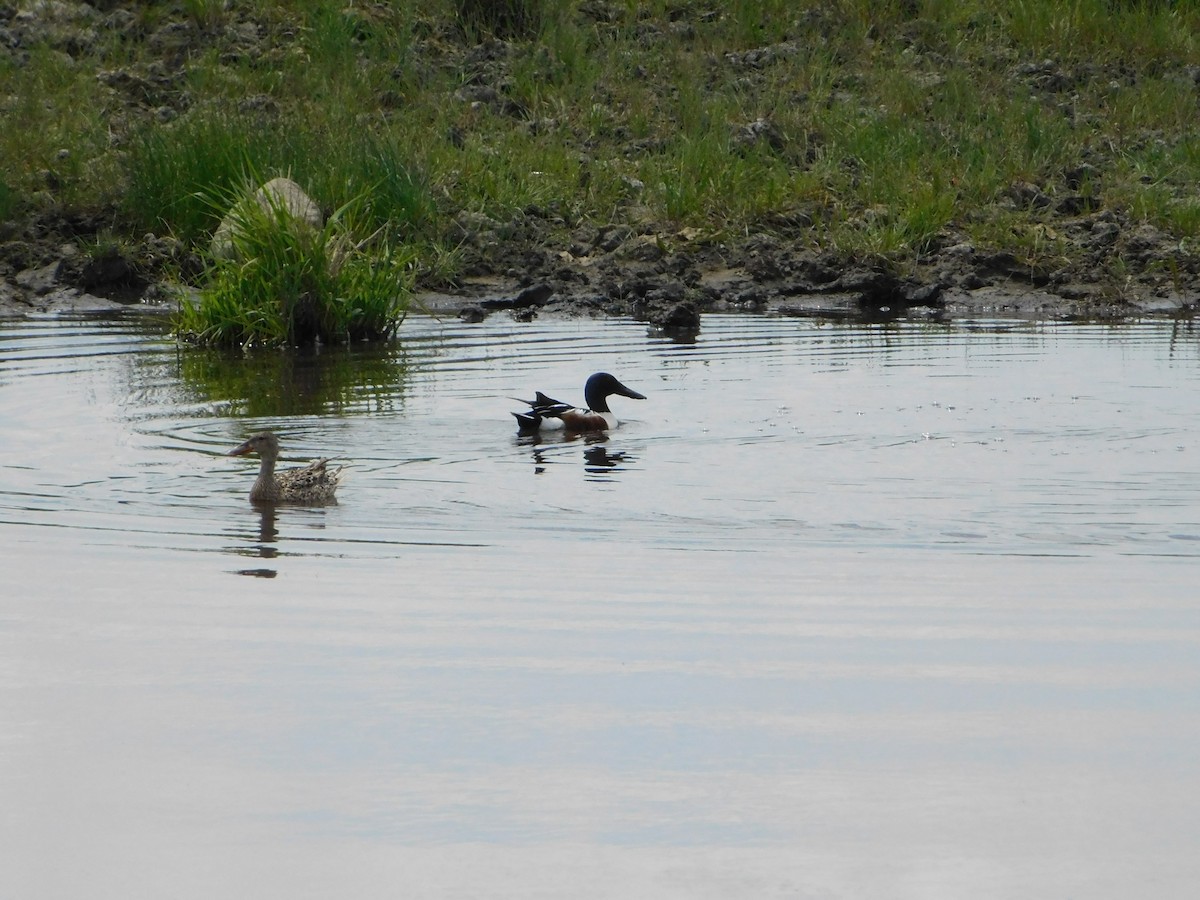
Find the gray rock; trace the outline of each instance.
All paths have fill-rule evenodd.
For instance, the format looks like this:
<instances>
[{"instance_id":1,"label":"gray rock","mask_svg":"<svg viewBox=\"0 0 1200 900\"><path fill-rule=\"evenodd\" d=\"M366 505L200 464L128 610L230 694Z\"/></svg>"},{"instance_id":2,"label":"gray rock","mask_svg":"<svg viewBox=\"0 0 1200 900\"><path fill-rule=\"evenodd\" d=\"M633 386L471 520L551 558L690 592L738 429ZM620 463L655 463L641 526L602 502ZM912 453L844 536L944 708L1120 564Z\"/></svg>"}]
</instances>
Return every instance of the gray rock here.
<instances>
[{"instance_id":1,"label":"gray rock","mask_svg":"<svg viewBox=\"0 0 1200 900\"><path fill-rule=\"evenodd\" d=\"M1018 181L1010 185L1008 192L1009 196L1019 208L1031 208L1038 209L1050 206L1052 201L1039 187L1031 183L1023 181Z\"/></svg>"},{"instance_id":2,"label":"gray rock","mask_svg":"<svg viewBox=\"0 0 1200 900\"><path fill-rule=\"evenodd\" d=\"M270 213L273 208L283 209L295 219L317 229L323 226L323 216L320 209L298 184L288 178L278 177L266 183L255 192L253 199L264 212ZM238 225L238 212L235 207L222 221L214 233L210 248L211 254L217 258L230 258L234 252L233 241Z\"/></svg>"},{"instance_id":3,"label":"gray rock","mask_svg":"<svg viewBox=\"0 0 1200 900\"><path fill-rule=\"evenodd\" d=\"M28 292L38 296L46 295L60 286L59 281L59 276L63 261L56 261L38 268L24 270L16 275L15 280L18 286Z\"/></svg>"}]
</instances>

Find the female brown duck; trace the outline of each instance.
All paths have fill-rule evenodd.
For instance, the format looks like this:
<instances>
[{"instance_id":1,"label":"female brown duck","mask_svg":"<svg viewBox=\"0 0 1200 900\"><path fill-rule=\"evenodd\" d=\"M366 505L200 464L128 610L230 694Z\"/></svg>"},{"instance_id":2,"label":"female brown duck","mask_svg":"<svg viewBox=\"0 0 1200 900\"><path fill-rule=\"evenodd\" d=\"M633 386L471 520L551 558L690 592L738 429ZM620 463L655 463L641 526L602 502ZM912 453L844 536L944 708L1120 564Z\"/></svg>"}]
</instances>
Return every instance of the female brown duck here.
<instances>
[{"instance_id":1,"label":"female brown duck","mask_svg":"<svg viewBox=\"0 0 1200 900\"><path fill-rule=\"evenodd\" d=\"M327 468L328 459L319 459L304 467L287 470L276 474L274 470L279 454L279 440L271 431L265 431L254 435L227 455L241 456L257 452L262 460L257 478L250 492L250 501L264 503L319 503L332 501L341 476L342 467Z\"/></svg>"}]
</instances>

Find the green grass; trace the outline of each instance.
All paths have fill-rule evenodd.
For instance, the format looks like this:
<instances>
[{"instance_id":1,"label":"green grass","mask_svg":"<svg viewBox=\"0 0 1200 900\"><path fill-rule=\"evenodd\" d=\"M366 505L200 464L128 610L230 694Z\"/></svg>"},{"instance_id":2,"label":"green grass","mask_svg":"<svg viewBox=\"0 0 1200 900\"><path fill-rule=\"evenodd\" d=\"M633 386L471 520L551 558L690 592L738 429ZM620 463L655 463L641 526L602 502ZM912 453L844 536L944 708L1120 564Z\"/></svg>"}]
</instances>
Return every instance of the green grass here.
<instances>
[{"instance_id":1,"label":"green grass","mask_svg":"<svg viewBox=\"0 0 1200 900\"><path fill-rule=\"evenodd\" d=\"M10 190L36 208L55 202L90 210L112 200L119 177L119 160L109 144L109 130L105 115L104 92L94 74L82 69L62 54L45 47L33 47L24 66L9 59L0 61L0 118L10 125L0 129L0 171Z\"/></svg>"},{"instance_id":2,"label":"green grass","mask_svg":"<svg viewBox=\"0 0 1200 900\"><path fill-rule=\"evenodd\" d=\"M17 210L17 201L16 194L5 181L0 180L0 219L5 221L13 217Z\"/></svg>"},{"instance_id":3,"label":"green grass","mask_svg":"<svg viewBox=\"0 0 1200 900\"><path fill-rule=\"evenodd\" d=\"M241 185L255 172L273 171L286 172L328 209L354 201L365 226L386 228L394 238L415 233L432 215L432 201L420 177L414 174L396 142L361 130L346 138L307 127L301 122L263 122L250 116L216 113L188 117L172 127L150 127L137 134L129 150L130 172L122 208L127 219L141 230L169 231L188 243L201 244L217 225L224 211L208 198L226 195Z\"/></svg>"},{"instance_id":4,"label":"green grass","mask_svg":"<svg viewBox=\"0 0 1200 900\"><path fill-rule=\"evenodd\" d=\"M10 209L112 209L115 225L133 235L168 232L203 250L220 215L205 198L236 191L253 172L289 172L326 211L352 204L360 236L377 232L393 251L437 259L436 278L453 278L453 218L463 210L518 224L530 208L553 209L561 222L545 238L561 249L576 226L624 221L648 232L695 226L711 234L743 235L809 205L826 211L797 240L898 263L917 261L948 227L987 247L1029 257L1071 253L1069 246L1046 248L1044 213L1011 209L1004 199L1014 181L1030 182L1055 200L1070 191L1067 173L1086 163L1101 174L1086 187L1093 204L1163 228L1192 248L1200 237L1195 187L1200 181L1200 91L1189 69L1200 56L1200 3L1103 0L808 0L620 0L599 4L560 0L435 0L427 4L184 0L180 8L149 4L134 9L137 35L149 35L181 14L197 31L186 61L166 66L167 84L151 102L130 105L108 72L126 67L141 78L154 58L150 40L100 28L94 46L70 56L52 41L0 61L0 114L23 127L0 130L0 171ZM743 131L756 120L771 124L775 140L746 141ZM251 53L236 37L245 30L261 36ZM349 274L370 286L375 272Z\"/></svg>"},{"instance_id":5,"label":"green grass","mask_svg":"<svg viewBox=\"0 0 1200 900\"><path fill-rule=\"evenodd\" d=\"M454 0L453 6L456 21L465 34L470 37L493 35L502 38L529 38L537 36L546 24L548 0Z\"/></svg>"}]
</instances>

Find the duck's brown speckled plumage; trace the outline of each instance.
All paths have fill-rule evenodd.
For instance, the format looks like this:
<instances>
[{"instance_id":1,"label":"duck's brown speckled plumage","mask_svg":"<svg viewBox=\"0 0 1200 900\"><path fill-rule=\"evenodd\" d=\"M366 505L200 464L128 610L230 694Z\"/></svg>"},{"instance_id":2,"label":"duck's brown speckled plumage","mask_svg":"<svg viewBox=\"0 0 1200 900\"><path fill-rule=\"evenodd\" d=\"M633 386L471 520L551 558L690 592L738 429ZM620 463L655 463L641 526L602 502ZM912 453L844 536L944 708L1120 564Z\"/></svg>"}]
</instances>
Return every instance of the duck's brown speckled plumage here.
<instances>
[{"instance_id":1,"label":"duck's brown speckled plumage","mask_svg":"<svg viewBox=\"0 0 1200 900\"><path fill-rule=\"evenodd\" d=\"M335 492L341 476L342 467L328 468L329 459L319 459L304 467L287 470L277 474L274 470L279 454L279 441L271 431L265 431L253 436L228 454L236 457L257 452L261 459L259 474L250 492L250 501L264 503L322 503L335 501Z\"/></svg>"}]
</instances>

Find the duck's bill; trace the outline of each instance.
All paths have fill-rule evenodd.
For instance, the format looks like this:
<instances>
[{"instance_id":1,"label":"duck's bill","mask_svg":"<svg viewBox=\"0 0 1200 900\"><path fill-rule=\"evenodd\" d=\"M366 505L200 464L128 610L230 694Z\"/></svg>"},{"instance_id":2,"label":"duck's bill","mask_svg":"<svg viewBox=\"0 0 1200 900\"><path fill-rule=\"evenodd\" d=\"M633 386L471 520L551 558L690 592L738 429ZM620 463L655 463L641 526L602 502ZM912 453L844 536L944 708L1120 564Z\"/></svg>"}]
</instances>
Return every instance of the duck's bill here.
<instances>
[{"instance_id":1,"label":"duck's bill","mask_svg":"<svg viewBox=\"0 0 1200 900\"><path fill-rule=\"evenodd\" d=\"M642 400L646 399L645 395L626 387L623 385L619 385L620 390L617 392L628 398Z\"/></svg>"},{"instance_id":2,"label":"duck's bill","mask_svg":"<svg viewBox=\"0 0 1200 900\"><path fill-rule=\"evenodd\" d=\"M234 456L240 456L249 454L252 450L251 443L248 441L230 451L225 455Z\"/></svg>"}]
</instances>

